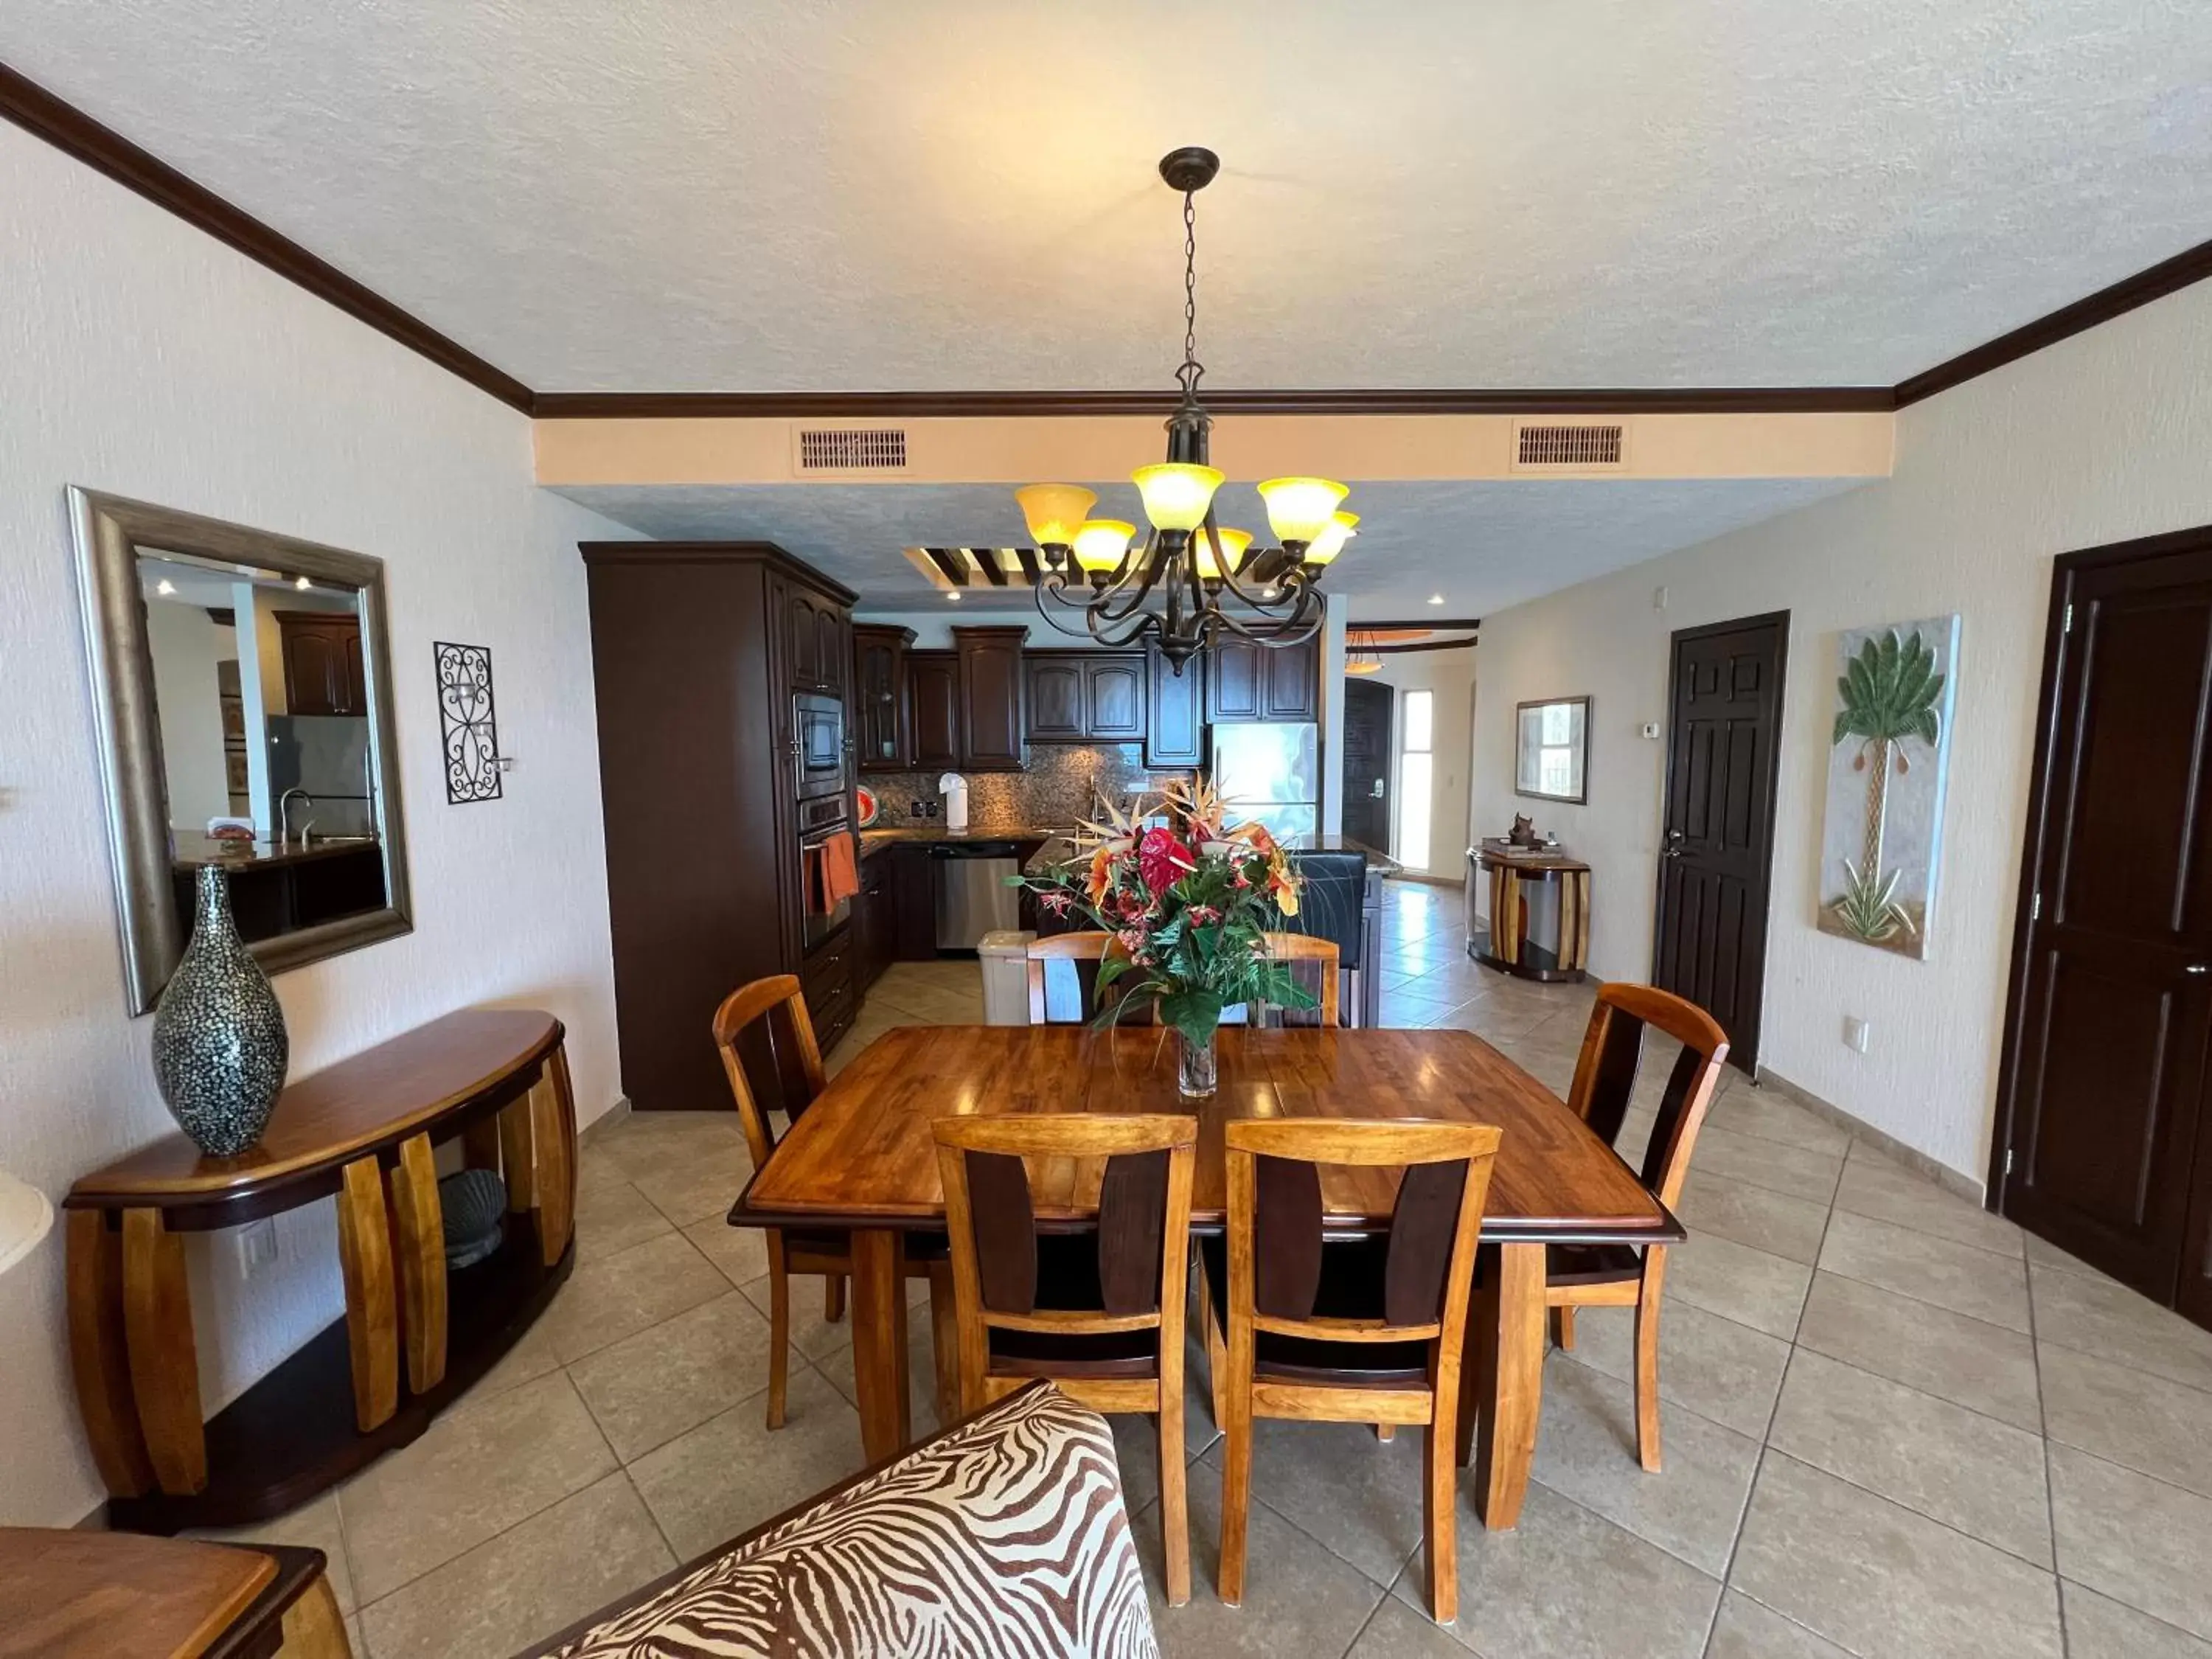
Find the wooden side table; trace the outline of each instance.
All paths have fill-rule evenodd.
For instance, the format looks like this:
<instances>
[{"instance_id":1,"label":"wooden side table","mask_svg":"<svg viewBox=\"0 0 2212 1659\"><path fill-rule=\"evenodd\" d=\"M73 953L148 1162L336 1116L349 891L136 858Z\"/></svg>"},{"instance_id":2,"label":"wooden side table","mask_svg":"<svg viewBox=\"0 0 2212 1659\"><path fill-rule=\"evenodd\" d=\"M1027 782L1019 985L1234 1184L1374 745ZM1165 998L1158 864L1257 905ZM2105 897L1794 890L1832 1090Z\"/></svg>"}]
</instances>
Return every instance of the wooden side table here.
<instances>
[{"instance_id":1,"label":"wooden side table","mask_svg":"<svg viewBox=\"0 0 2212 1659\"><path fill-rule=\"evenodd\" d=\"M320 1550L281 1546L228 1546L92 1530L0 1528L0 1659L349 1659L349 1647Z\"/></svg>"},{"instance_id":2,"label":"wooden side table","mask_svg":"<svg viewBox=\"0 0 2212 1659\"><path fill-rule=\"evenodd\" d=\"M1489 966L1538 981L1583 980L1589 945L1590 866L1562 853L1511 848L1486 842L1474 854L1479 869L1489 877L1491 907L1487 948L1471 946L1475 959Z\"/></svg>"},{"instance_id":3,"label":"wooden side table","mask_svg":"<svg viewBox=\"0 0 2212 1659\"><path fill-rule=\"evenodd\" d=\"M575 1177L574 1105L560 1023L544 1012L470 1010L449 1015L286 1087L260 1144L236 1158L208 1159L177 1133L79 1180L65 1200L71 1354L81 1412L118 1528L151 1532L240 1524L286 1511L390 1448L416 1438L441 1407L486 1371L526 1329L570 1269ZM194 1328L180 1235L234 1226L332 1196L337 1199L346 1313L205 1424L201 1416ZM458 1137L468 1166L502 1170L509 1199L505 1239L487 1261L447 1273L434 1148Z\"/></svg>"}]
</instances>

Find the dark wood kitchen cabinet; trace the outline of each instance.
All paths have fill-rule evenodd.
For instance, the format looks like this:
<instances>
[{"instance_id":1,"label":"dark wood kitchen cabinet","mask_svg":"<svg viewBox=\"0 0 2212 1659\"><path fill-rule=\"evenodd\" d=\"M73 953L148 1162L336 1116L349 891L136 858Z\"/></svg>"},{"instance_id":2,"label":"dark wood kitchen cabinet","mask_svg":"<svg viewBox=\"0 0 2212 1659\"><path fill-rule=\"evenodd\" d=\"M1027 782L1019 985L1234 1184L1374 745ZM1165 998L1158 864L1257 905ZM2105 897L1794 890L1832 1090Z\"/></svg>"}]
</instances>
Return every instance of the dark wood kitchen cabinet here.
<instances>
[{"instance_id":1,"label":"dark wood kitchen cabinet","mask_svg":"<svg viewBox=\"0 0 2212 1659\"><path fill-rule=\"evenodd\" d=\"M957 769L961 766L959 673L957 654L950 650L915 650L907 653L905 672L910 769L923 772Z\"/></svg>"},{"instance_id":2,"label":"dark wood kitchen cabinet","mask_svg":"<svg viewBox=\"0 0 2212 1659\"><path fill-rule=\"evenodd\" d=\"M968 771L1020 770L1025 763L1023 643L1028 629L1018 627L964 627L952 629L958 672L957 724L961 768Z\"/></svg>"},{"instance_id":3,"label":"dark wood kitchen cabinet","mask_svg":"<svg viewBox=\"0 0 2212 1659\"><path fill-rule=\"evenodd\" d=\"M1076 653L1030 653L1024 658L1028 702L1027 733L1031 741L1075 741L1085 737L1082 666Z\"/></svg>"},{"instance_id":4,"label":"dark wood kitchen cabinet","mask_svg":"<svg viewBox=\"0 0 2212 1659\"><path fill-rule=\"evenodd\" d=\"M911 629L878 624L855 624L853 628L853 692L850 702L859 770L863 773L898 772L910 769L912 760L906 681L907 652L915 636Z\"/></svg>"},{"instance_id":5,"label":"dark wood kitchen cabinet","mask_svg":"<svg viewBox=\"0 0 2212 1659\"><path fill-rule=\"evenodd\" d=\"M1144 741L1144 762L1147 767L1168 769L1196 768L1205 763L1205 690L1208 660L1202 655L1187 661L1179 675L1156 646L1146 651Z\"/></svg>"},{"instance_id":6,"label":"dark wood kitchen cabinet","mask_svg":"<svg viewBox=\"0 0 2212 1659\"><path fill-rule=\"evenodd\" d=\"M1137 653L1049 651L1024 653L1023 660L1026 684L1028 738L1036 742L1127 742L1142 738L1146 731L1144 658Z\"/></svg>"},{"instance_id":7,"label":"dark wood kitchen cabinet","mask_svg":"<svg viewBox=\"0 0 2212 1659\"><path fill-rule=\"evenodd\" d=\"M787 599L787 655L792 688L797 690L841 693L845 690L848 647L849 610L827 602L814 593L793 589Z\"/></svg>"},{"instance_id":8,"label":"dark wood kitchen cabinet","mask_svg":"<svg viewBox=\"0 0 2212 1659\"><path fill-rule=\"evenodd\" d=\"M1319 637L1297 645L1276 648L1233 638L1218 644L1210 653L1206 667L1206 708L1208 719L1215 722L1302 721L1318 719Z\"/></svg>"},{"instance_id":9,"label":"dark wood kitchen cabinet","mask_svg":"<svg viewBox=\"0 0 2212 1659\"><path fill-rule=\"evenodd\" d=\"M895 859L892 848L880 848L861 858L859 872L861 889L854 903L853 930L854 939L851 975L856 992L864 994L895 957L898 933L896 892L892 878Z\"/></svg>"},{"instance_id":10,"label":"dark wood kitchen cabinet","mask_svg":"<svg viewBox=\"0 0 2212 1659\"><path fill-rule=\"evenodd\" d=\"M1085 718L1089 738L1100 742L1121 742L1142 738L1146 729L1145 662L1141 655L1132 653L1096 653L1083 664Z\"/></svg>"},{"instance_id":11,"label":"dark wood kitchen cabinet","mask_svg":"<svg viewBox=\"0 0 2212 1659\"><path fill-rule=\"evenodd\" d=\"M368 709L358 617L346 612L276 611L287 707L283 712L292 715L364 715Z\"/></svg>"}]
</instances>

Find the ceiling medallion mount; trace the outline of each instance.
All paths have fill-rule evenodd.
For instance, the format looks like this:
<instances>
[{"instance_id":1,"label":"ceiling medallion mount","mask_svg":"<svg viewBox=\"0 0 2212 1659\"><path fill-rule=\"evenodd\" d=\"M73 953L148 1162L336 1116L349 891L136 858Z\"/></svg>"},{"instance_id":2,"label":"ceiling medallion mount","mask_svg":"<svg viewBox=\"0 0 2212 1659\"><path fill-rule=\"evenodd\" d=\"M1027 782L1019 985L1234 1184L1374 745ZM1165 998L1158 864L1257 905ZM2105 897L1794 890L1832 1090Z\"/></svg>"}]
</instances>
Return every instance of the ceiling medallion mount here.
<instances>
[{"instance_id":1,"label":"ceiling medallion mount","mask_svg":"<svg viewBox=\"0 0 2212 1659\"><path fill-rule=\"evenodd\" d=\"M1175 671L1225 634L1273 647L1302 643L1319 631L1326 611L1317 582L1356 531L1358 515L1340 510L1346 486L1315 477L1272 479L1257 486L1279 546L1254 549L1250 533L1218 525L1214 498L1224 476L1208 464L1211 417L1198 397L1204 368L1196 356L1194 196L1218 173L1219 158L1209 149L1188 146L1171 152L1158 163L1161 177L1183 197L1186 327L1178 406L1166 423L1166 459L1133 472L1151 531L1133 550L1134 525L1089 517L1097 495L1078 484L1031 484L1015 493L1045 565L1034 590L1040 615L1058 631L1118 647L1154 640ZM1081 627L1071 626L1063 615L1080 615Z\"/></svg>"}]
</instances>

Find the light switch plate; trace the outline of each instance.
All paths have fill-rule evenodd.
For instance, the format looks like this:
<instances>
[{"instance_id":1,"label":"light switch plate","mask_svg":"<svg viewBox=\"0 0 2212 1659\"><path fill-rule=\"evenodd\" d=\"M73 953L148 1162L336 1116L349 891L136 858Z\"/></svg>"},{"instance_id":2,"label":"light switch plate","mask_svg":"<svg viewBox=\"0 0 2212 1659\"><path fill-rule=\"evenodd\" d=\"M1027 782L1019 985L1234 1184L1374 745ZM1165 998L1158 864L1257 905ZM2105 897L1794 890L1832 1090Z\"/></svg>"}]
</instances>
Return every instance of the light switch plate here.
<instances>
[{"instance_id":1,"label":"light switch plate","mask_svg":"<svg viewBox=\"0 0 2212 1659\"><path fill-rule=\"evenodd\" d=\"M1844 1021L1844 1040L1847 1047L1862 1054L1869 1051L1870 1035L1869 1023L1858 1017L1846 1016Z\"/></svg>"}]
</instances>

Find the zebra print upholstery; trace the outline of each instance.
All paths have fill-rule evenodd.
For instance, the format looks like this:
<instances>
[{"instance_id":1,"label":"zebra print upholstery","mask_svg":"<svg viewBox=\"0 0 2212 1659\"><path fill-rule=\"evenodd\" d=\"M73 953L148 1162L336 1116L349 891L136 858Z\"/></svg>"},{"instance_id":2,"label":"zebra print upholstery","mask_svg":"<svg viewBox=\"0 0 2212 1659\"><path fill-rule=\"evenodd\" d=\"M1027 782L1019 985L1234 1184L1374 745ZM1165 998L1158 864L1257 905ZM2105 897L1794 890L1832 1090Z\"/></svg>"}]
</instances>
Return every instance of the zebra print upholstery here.
<instances>
[{"instance_id":1,"label":"zebra print upholstery","mask_svg":"<svg viewBox=\"0 0 2212 1659\"><path fill-rule=\"evenodd\" d=\"M1103 1419L1042 1382L1010 1397L885 1465L768 1524L653 1589L650 1597L599 1617L581 1637L554 1650L554 1659L882 1659L987 1655L1020 1659L1156 1659L1158 1653L1123 1502L1112 1438Z\"/></svg>"}]
</instances>

